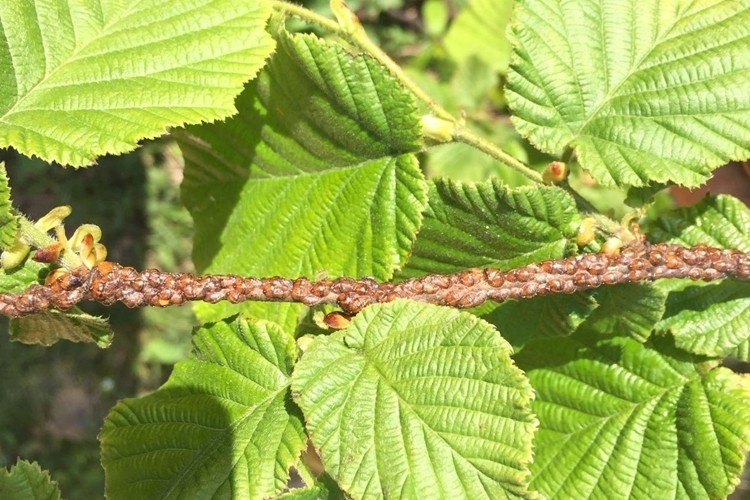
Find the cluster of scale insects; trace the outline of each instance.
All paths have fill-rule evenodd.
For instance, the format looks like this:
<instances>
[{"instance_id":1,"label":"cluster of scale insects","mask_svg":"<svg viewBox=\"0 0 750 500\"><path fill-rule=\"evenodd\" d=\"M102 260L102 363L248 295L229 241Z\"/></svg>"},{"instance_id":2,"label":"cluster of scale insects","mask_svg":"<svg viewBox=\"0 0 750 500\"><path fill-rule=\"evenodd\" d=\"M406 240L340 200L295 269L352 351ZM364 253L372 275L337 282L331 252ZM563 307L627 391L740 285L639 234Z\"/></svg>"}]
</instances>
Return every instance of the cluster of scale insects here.
<instances>
[{"instance_id":1,"label":"cluster of scale insects","mask_svg":"<svg viewBox=\"0 0 750 500\"><path fill-rule=\"evenodd\" d=\"M506 271L491 268L470 270L443 275L431 274L398 282L378 282L371 278L346 278L315 280L304 278L291 279L279 277L259 278L230 275L196 275L184 273L168 273L152 269L140 271L111 262L100 262L90 269L84 265L71 271L52 274L45 285L33 285L22 292L0 294L0 314L16 318L53 308L67 310L81 301L93 300L107 305L119 301L130 307L177 305L196 300L212 303L225 300L235 303L249 300L295 302L311 306L327 303L337 304L347 316L355 314L370 304L388 302L401 298L461 308L478 306L488 300L500 302L558 293L572 293L601 286L629 282L650 281L663 278L687 278L707 281L730 277L745 279L750 278L750 254L739 251L714 248L703 245L686 247L680 245L636 243L616 252L585 254L558 260L549 260Z\"/></svg>"}]
</instances>

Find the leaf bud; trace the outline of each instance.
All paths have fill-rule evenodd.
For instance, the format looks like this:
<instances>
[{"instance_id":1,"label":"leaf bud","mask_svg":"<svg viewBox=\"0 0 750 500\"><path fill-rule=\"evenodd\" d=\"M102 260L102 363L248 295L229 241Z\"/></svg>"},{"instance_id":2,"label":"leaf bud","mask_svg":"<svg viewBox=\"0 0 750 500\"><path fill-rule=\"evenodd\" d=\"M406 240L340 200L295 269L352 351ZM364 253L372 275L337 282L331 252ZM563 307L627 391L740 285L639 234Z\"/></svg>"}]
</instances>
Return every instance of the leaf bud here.
<instances>
[{"instance_id":1,"label":"leaf bud","mask_svg":"<svg viewBox=\"0 0 750 500\"><path fill-rule=\"evenodd\" d=\"M31 247L23 242L19 236L16 239L8 249L4 250L0 256L0 266L5 270L7 270L15 268L22 264L24 260L31 250Z\"/></svg>"},{"instance_id":2,"label":"leaf bud","mask_svg":"<svg viewBox=\"0 0 750 500\"><path fill-rule=\"evenodd\" d=\"M552 184L557 184L563 181L567 177L568 171L567 165L563 162L559 161L554 161L549 163L542 173L542 175L544 182Z\"/></svg>"},{"instance_id":3,"label":"leaf bud","mask_svg":"<svg viewBox=\"0 0 750 500\"><path fill-rule=\"evenodd\" d=\"M602 247L601 252L602 253L609 257L616 257L620 255L620 251L623 245L622 239L615 237L609 237L605 242Z\"/></svg>"},{"instance_id":4,"label":"leaf bud","mask_svg":"<svg viewBox=\"0 0 750 500\"><path fill-rule=\"evenodd\" d=\"M595 240L596 219L589 217L583 219L580 224L578 228L577 236L576 241L579 246L585 246Z\"/></svg>"},{"instance_id":5,"label":"leaf bud","mask_svg":"<svg viewBox=\"0 0 750 500\"><path fill-rule=\"evenodd\" d=\"M346 328L350 325L352 316L344 313L340 311L334 311L325 315L323 319L324 323L330 328L335 329L342 329Z\"/></svg>"},{"instance_id":6,"label":"leaf bud","mask_svg":"<svg viewBox=\"0 0 750 500\"><path fill-rule=\"evenodd\" d=\"M428 114L422 116L420 122L421 120L422 135L426 138L436 143L446 143L453 140L456 127L454 122L439 118L433 115Z\"/></svg>"}]
</instances>

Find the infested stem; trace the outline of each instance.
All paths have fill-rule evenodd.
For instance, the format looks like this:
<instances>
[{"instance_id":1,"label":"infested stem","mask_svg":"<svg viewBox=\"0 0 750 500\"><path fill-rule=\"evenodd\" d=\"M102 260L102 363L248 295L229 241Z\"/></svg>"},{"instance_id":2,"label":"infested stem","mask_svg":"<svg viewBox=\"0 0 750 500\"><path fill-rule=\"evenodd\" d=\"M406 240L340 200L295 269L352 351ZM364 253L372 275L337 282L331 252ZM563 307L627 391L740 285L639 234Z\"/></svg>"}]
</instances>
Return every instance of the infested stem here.
<instances>
[{"instance_id":1,"label":"infested stem","mask_svg":"<svg viewBox=\"0 0 750 500\"><path fill-rule=\"evenodd\" d=\"M347 314L356 314L368 305L406 299L460 308L475 307L489 300L500 302L561 293L567 294L607 285L672 278L685 278L708 281L731 277L742 279L750 279L750 253L709 247L702 245L690 248L672 244L637 244L624 249L618 255L586 254L528 265L508 271L493 269L475 269L444 275L432 274L395 283L389 282L380 283L370 278L343 278L315 281L304 278L291 279L278 277L264 278L244 277L233 275L196 275L167 273L152 269L140 272L111 262L103 262L91 270L81 267L59 277L48 286L33 285L23 292L0 294L0 314L12 317L21 317L53 308L66 310L83 300L95 301L108 305L119 301L130 307L177 305L196 300L212 303L225 300L235 303L246 301L296 302L309 306L336 304Z\"/></svg>"}]
</instances>

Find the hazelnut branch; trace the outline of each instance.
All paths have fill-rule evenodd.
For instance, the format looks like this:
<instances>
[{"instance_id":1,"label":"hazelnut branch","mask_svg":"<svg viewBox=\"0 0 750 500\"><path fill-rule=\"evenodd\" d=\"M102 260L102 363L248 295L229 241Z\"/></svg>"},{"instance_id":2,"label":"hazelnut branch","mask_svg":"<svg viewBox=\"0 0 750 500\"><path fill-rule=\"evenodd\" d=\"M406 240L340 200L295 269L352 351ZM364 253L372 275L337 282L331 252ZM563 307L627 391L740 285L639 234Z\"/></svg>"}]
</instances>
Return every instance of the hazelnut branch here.
<instances>
[{"instance_id":1,"label":"hazelnut branch","mask_svg":"<svg viewBox=\"0 0 750 500\"><path fill-rule=\"evenodd\" d=\"M14 318L36 313L52 308L67 310L82 300L96 301L106 305L119 301L130 307L179 305L187 301L198 300L213 303L224 300L236 303L249 300L295 302L313 306L325 303L338 305L346 314L355 314L370 304L388 302L401 298L461 308L478 306L488 300L499 302L559 293L570 293L618 283L649 281L665 278L685 278L708 281L729 277L744 279L750 278L750 253L698 245L690 248L673 244L638 244L625 248L616 255L586 254L528 265L507 271L495 269L472 269L447 275L431 274L396 283L388 282L380 283L371 278L343 278L314 281L304 278L291 279L278 277L258 278L233 275L209 275L175 274L152 269L141 272L112 262L103 262L91 269L82 266L69 273L58 273L48 285L33 285L22 292L0 294L0 314Z\"/></svg>"}]
</instances>

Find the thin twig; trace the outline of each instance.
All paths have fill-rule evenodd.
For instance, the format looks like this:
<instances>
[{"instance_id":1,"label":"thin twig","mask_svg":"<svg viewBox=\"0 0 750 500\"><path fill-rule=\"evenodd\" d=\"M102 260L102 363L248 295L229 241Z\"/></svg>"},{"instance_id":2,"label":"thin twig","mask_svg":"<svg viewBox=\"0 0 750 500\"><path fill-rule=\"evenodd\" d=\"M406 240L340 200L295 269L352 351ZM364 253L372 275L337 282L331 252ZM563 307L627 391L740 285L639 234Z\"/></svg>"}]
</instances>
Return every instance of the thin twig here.
<instances>
[{"instance_id":1,"label":"thin twig","mask_svg":"<svg viewBox=\"0 0 750 500\"><path fill-rule=\"evenodd\" d=\"M729 277L750 279L750 253L709 247L702 245L689 248L672 244L639 244L624 248L619 255L589 254L531 264L508 271L493 269L473 269L446 275L432 274L396 283L380 283L370 278L343 278L315 281L304 278L291 279L279 277L257 278L232 275L196 275L167 273L152 269L141 272L107 261L90 270L82 267L61 276L48 286L33 285L21 293L0 293L0 314L12 317L21 317L53 308L66 310L81 301L90 300L109 305L119 301L130 307L179 305L189 301L197 300L213 303L224 300L236 303L250 300L295 302L313 306L325 303L338 305L345 313L355 314L370 304L388 302L401 298L461 308L475 307L489 300L500 302L560 293L572 293L601 286L629 282L651 281L664 278L685 278L708 281Z\"/></svg>"}]
</instances>

